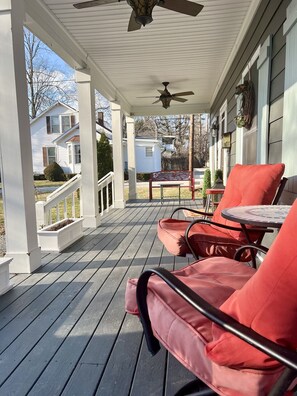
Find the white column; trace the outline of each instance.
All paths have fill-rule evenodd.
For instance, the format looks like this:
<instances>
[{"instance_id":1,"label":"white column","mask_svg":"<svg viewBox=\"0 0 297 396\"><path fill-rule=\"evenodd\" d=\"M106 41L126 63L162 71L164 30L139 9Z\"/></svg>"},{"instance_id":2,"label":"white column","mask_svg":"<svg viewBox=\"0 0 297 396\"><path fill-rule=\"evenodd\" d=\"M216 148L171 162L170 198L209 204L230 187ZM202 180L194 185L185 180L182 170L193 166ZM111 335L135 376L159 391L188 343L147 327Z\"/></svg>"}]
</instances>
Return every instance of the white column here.
<instances>
[{"instance_id":1,"label":"white column","mask_svg":"<svg viewBox=\"0 0 297 396\"><path fill-rule=\"evenodd\" d=\"M134 118L132 117L126 117L127 129L127 138L128 164L129 186L129 199L135 199L137 198L136 187L136 167L135 144L135 129Z\"/></svg>"},{"instance_id":2,"label":"white column","mask_svg":"<svg viewBox=\"0 0 297 396\"><path fill-rule=\"evenodd\" d=\"M0 142L2 161L2 184L5 220L7 256L14 258L9 268L12 273L29 273L41 266L41 255L37 240L36 220L31 141L27 93L23 34L24 8L24 1L16 0L7 0L0 2L0 85L1 89L0 100Z\"/></svg>"},{"instance_id":3,"label":"white column","mask_svg":"<svg viewBox=\"0 0 297 396\"><path fill-rule=\"evenodd\" d=\"M209 135L209 168L211 172L211 180L212 184L214 182L215 164L215 146L214 139L212 135L212 130Z\"/></svg>"},{"instance_id":4,"label":"white column","mask_svg":"<svg viewBox=\"0 0 297 396\"><path fill-rule=\"evenodd\" d=\"M76 71L76 79L78 87L79 115L80 142L81 154L81 173L82 177L81 182L81 193L83 217L84 219L83 226L86 227L96 228L100 223L98 200L98 183L97 160L96 124L95 119L95 93L90 74L88 70Z\"/></svg>"},{"instance_id":5,"label":"white column","mask_svg":"<svg viewBox=\"0 0 297 396\"><path fill-rule=\"evenodd\" d=\"M113 152L114 178L115 190L115 195L114 208L125 208L124 189L124 177L123 154L123 144L122 121L122 117L121 106L115 103L111 103L112 117L112 130Z\"/></svg>"},{"instance_id":6,"label":"white column","mask_svg":"<svg viewBox=\"0 0 297 396\"><path fill-rule=\"evenodd\" d=\"M269 98L271 59L271 37L269 35L261 47L259 57L257 64L258 72L258 120L257 143L257 163L262 164L266 164L268 161L268 148L269 140L268 136L269 130Z\"/></svg>"},{"instance_id":7,"label":"white column","mask_svg":"<svg viewBox=\"0 0 297 396\"><path fill-rule=\"evenodd\" d=\"M284 35L286 35L286 58L285 81L283 124L282 157L282 161L286 164L285 175L287 177L295 176L297 173L296 157L297 143L296 137L297 133L297 70L296 66L297 62L297 1L292 1L287 9L287 19L284 25Z\"/></svg>"},{"instance_id":8,"label":"white column","mask_svg":"<svg viewBox=\"0 0 297 396\"><path fill-rule=\"evenodd\" d=\"M243 128L241 127L236 126L236 149L235 160L237 164L243 164ZM240 103L241 101L239 95L236 98L236 114L238 114L240 109ZM241 81L239 81L237 85L238 85L243 82Z\"/></svg>"}]
</instances>

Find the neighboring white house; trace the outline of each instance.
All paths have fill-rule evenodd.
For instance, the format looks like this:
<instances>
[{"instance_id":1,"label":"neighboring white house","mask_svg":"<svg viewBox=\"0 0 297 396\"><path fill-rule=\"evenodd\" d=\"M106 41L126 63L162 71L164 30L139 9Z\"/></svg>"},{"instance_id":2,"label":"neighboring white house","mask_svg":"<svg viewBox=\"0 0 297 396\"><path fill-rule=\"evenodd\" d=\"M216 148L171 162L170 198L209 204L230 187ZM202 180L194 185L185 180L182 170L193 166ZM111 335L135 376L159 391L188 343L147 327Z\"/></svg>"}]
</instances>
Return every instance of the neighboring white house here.
<instances>
[{"instance_id":1,"label":"neighboring white house","mask_svg":"<svg viewBox=\"0 0 297 396\"><path fill-rule=\"evenodd\" d=\"M74 109L62 103L58 102L52 106L37 117L31 121L30 127L31 129L32 153L33 161L33 172L36 174L43 174L45 166L53 162L60 163L60 158L64 161L66 154L60 151L58 147L54 142L55 139L63 134L75 125L78 121L78 112ZM68 171L67 173L72 173Z\"/></svg>"},{"instance_id":2,"label":"neighboring white house","mask_svg":"<svg viewBox=\"0 0 297 396\"><path fill-rule=\"evenodd\" d=\"M135 138L136 173L147 173L159 171L161 170L161 155L164 150L164 148L159 140L146 138ZM124 138L124 169L127 170L128 168L127 153L127 142Z\"/></svg>"},{"instance_id":3,"label":"neighboring white house","mask_svg":"<svg viewBox=\"0 0 297 396\"><path fill-rule=\"evenodd\" d=\"M33 170L35 174L43 174L46 166L53 162L57 162L62 168L66 174L76 173L80 173L81 169L79 117L76 110L62 103L58 102L42 113L31 122L31 133L33 160ZM147 173L161 170L161 155L163 148L160 142L154 139L135 138L136 172L141 173ZM98 141L100 136L103 132L112 143L112 134L110 130L103 126L103 122L102 113L98 113L99 116L96 125ZM124 152L124 168L128 169L127 154L127 141L123 138Z\"/></svg>"}]
</instances>

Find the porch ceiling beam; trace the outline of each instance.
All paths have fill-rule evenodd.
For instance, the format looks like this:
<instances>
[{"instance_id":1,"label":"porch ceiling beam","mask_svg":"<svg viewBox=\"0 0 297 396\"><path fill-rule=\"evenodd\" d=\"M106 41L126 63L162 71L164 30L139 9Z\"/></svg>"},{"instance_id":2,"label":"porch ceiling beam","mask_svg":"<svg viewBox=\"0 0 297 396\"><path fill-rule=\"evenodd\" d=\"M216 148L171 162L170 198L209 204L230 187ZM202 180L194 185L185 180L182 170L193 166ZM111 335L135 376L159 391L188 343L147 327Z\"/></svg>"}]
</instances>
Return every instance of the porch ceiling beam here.
<instances>
[{"instance_id":1,"label":"porch ceiling beam","mask_svg":"<svg viewBox=\"0 0 297 396\"><path fill-rule=\"evenodd\" d=\"M147 116L152 115L150 116L157 115L155 116L162 115L176 115L189 114L210 113L210 104L191 104L171 105L170 108L166 109L163 108L161 103L157 103L159 104L144 106L135 106L131 107L131 111L130 116Z\"/></svg>"},{"instance_id":2,"label":"porch ceiling beam","mask_svg":"<svg viewBox=\"0 0 297 396\"><path fill-rule=\"evenodd\" d=\"M110 101L116 101L121 104L122 111L127 114L131 112L131 107L127 101L117 90L113 84L106 76L98 66L79 45L75 40L57 20L48 8L40 1L25 0L25 5L26 17L25 26L74 69L78 70L85 69L90 69L94 78L94 87L105 97Z\"/></svg>"}]
</instances>

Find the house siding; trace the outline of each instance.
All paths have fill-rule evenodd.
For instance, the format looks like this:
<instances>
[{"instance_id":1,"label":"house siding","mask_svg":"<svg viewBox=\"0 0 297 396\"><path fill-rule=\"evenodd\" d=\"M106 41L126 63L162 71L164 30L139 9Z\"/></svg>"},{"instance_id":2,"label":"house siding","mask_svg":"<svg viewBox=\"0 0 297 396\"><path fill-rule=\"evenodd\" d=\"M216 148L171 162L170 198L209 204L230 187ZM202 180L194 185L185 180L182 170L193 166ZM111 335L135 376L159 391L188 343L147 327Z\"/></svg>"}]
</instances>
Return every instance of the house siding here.
<instances>
[{"instance_id":1,"label":"house siding","mask_svg":"<svg viewBox=\"0 0 297 396\"><path fill-rule=\"evenodd\" d=\"M291 1L289 0L263 0L260 6L232 65L211 107L211 120L218 116L220 107L227 98L228 104L228 131L232 132L230 155L230 168L232 168L236 162L236 132L235 134L236 126L233 120L236 114L236 108L235 87L241 79L243 71L258 47L263 44L270 34L272 38L271 67L270 80L269 111L268 148L268 163L282 162L282 142L283 120L283 103L284 89L286 40L283 34L283 25L286 19L286 10ZM244 163L256 163L257 139L256 140L257 127L254 132L246 135L245 132L244 149L246 155ZM292 193L292 186L290 186L290 192Z\"/></svg>"}]
</instances>

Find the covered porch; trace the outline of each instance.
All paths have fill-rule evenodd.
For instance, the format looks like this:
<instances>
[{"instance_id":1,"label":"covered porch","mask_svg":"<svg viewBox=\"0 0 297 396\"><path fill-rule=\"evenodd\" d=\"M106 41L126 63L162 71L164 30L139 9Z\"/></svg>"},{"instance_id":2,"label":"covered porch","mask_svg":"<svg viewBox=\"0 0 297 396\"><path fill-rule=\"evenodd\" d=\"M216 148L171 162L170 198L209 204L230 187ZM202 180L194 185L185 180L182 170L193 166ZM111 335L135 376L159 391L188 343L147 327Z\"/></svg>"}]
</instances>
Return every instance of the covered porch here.
<instances>
[{"instance_id":1,"label":"covered porch","mask_svg":"<svg viewBox=\"0 0 297 396\"><path fill-rule=\"evenodd\" d=\"M244 0L202 0L206 13L192 20L156 10L154 24L134 33L126 33L130 10L125 3L102 6L102 10L76 12L70 0L6 0L0 3L0 56L6 62L0 62L1 173L5 191L5 210L7 237L7 255L13 258L11 268L13 288L0 298L1 348L1 395L47 394L52 395L172 395L192 376L164 351L152 359L147 352L138 320L125 314L124 307L125 284L128 277L137 277L144 268L161 265L169 269L185 265L188 260L168 255L156 237L156 224L158 219L170 214L177 202L137 201L134 141L134 117L138 115L191 114L206 112L211 113L210 144L210 167L212 172L223 167L225 180L234 163L265 163L284 162L289 183L280 203L292 203L297 193L296 175L297 85L296 61L297 24L297 4L295 0ZM82 172L81 181L84 224L84 238L61 253L42 254L37 243L30 135L23 46L23 26L28 27L75 69L78 86L81 135ZM101 221L98 213L97 168L95 150L94 87L111 101L115 181L115 208ZM234 88L247 77L256 83L257 99L252 128L248 129L233 123L241 104L235 99ZM176 91L191 90L195 93L185 105L172 105L168 111L161 107L150 105L142 96L155 95L162 81L173 82ZM129 149L129 201L125 202L124 191L122 139L124 120L126 124ZM232 134L228 150L222 149L225 132ZM187 206L201 204L197 202L186 202Z\"/></svg>"}]
</instances>

